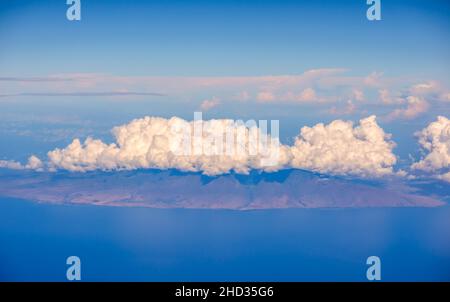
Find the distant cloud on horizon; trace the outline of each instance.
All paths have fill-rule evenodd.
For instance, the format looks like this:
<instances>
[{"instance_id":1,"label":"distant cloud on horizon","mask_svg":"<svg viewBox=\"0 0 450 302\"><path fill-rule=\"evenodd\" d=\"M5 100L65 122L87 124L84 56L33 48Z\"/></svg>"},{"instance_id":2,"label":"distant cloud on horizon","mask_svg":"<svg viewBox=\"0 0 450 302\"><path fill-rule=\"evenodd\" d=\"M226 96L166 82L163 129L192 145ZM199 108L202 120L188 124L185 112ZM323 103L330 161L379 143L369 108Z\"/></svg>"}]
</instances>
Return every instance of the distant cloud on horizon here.
<instances>
[{"instance_id":1,"label":"distant cloud on horizon","mask_svg":"<svg viewBox=\"0 0 450 302\"><path fill-rule=\"evenodd\" d=\"M216 98L215 96L210 99L207 99L203 101L200 105L200 109L203 111L207 111L216 107L220 105L221 104L221 100L217 97Z\"/></svg>"},{"instance_id":2,"label":"distant cloud on horizon","mask_svg":"<svg viewBox=\"0 0 450 302\"><path fill-rule=\"evenodd\" d=\"M437 80L413 80L407 77L399 78L389 77L381 72L372 72L366 75L349 75L350 70L343 68L323 68L308 70L298 74L282 75L234 76L120 76L98 73L73 73L36 77L0 77L0 98L13 97L71 97L158 96L171 96L171 102L184 102L200 98L206 100L199 107L205 111L218 105L217 99L224 106L238 102L252 102L259 106L274 105L304 105L322 107L332 104L328 111L337 116L376 114L365 110L370 106L376 106L384 112L375 113L387 122L396 118L413 119L430 110L439 102L447 102L450 98L450 90ZM214 95L216 100L208 99L208 95Z\"/></svg>"}]
</instances>

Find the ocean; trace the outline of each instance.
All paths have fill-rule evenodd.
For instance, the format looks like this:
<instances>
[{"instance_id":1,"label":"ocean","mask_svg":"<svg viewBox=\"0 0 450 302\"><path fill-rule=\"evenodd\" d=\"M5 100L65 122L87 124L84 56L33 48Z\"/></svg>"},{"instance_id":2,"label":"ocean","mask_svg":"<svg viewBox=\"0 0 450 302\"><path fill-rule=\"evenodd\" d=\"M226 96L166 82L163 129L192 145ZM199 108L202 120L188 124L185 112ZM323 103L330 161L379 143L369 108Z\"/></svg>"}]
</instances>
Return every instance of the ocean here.
<instances>
[{"instance_id":1,"label":"ocean","mask_svg":"<svg viewBox=\"0 0 450 302\"><path fill-rule=\"evenodd\" d=\"M309 209L258 210L248 211L218 210L157 209L150 208L62 205L42 204L29 201L1 198L0 203L0 281L66 281L66 258L70 256L78 256L81 261L81 281L366 281L366 259L370 256L378 256L381 260L381 281L450 281L450 207L424 208Z\"/></svg>"}]
</instances>

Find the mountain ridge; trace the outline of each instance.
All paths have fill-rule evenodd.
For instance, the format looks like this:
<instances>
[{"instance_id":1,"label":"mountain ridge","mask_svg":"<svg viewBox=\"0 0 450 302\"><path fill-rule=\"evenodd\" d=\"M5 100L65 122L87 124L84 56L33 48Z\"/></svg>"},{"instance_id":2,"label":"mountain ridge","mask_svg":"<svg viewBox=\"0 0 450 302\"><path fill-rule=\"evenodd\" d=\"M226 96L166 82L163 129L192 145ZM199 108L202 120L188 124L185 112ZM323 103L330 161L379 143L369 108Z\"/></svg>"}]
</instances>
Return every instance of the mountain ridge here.
<instances>
[{"instance_id":1,"label":"mountain ridge","mask_svg":"<svg viewBox=\"0 0 450 302\"><path fill-rule=\"evenodd\" d=\"M248 175L229 174L211 177L195 172L181 172L174 170L141 170L133 171L76 173L58 172L54 173L21 171L13 173L0 173L0 196L20 198L49 203L64 204L86 204L116 206L138 206L158 208L191 208L244 210L286 208L345 208L378 207L433 207L446 204L437 198L418 194L415 189L403 184L396 186L386 186L381 180L353 180L342 177L325 175L313 172L292 169L273 173L257 172L253 171Z\"/></svg>"}]
</instances>

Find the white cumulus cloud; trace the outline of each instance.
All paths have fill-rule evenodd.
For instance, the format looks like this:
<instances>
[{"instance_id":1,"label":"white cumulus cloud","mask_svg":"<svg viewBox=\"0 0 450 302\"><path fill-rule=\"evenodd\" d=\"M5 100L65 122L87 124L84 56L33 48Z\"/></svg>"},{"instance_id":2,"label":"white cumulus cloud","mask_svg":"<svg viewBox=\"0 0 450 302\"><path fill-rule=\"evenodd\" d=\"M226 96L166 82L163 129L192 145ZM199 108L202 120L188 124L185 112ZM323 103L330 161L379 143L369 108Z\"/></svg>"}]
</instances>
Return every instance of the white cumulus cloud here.
<instances>
[{"instance_id":1,"label":"white cumulus cloud","mask_svg":"<svg viewBox=\"0 0 450 302\"><path fill-rule=\"evenodd\" d=\"M0 160L0 168L4 168L16 170L21 170L25 169L38 170L38 171L42 170L44 165L40 159L34 155L33 155L28 158L28 162L24 165L16 161L4 160Z\"/></svg>"},{"instance_id":2,"label":"white cumulus cloud","mask_svg":"<svg viewBox=\"0 0 450 302\"><path fill-rule=\"evenodd\" d=\"M414 169L436 174L440 178L450 182L450 171L448 171L450 167L450 120L443 116L439 116L436 121L432 122L425 128L416 134L419 140L419 143L423 149L427 152L426 156L421 160L412 165L412 169Z\"/></svg>"},{"instance_id":3,"label":"white cumulus cloud","mask_svg":"<svg viewBox=\"0 0 450 302\"><path fill-rule=\"evenodd\" d=\"M361 120L358 126L354 127L352 122L339 120L336 120L327 125L322 124L318 124L313 127L303 127L299 135L295 141L295 145L291 149L293 156L292 167L334 174L348 174L361 176L376 177L393 173L393 166L396 162L396 157L391 150L396 146L390 139L390 136L383 131L377 124L375 115Z\"/></svg>"},{"instance_id":4,"label":"white cumulus cloud","mask_svg":"<svg viewBox=\"0 0 450 302\"><path fill-rule=\"evenodd\" d=\"M17 170L23 169L23 165L20 163L15 161L7 160L0 160L0 168L3 168Z\"/></svg>"},{"instance_id":5,"label":"white cumulus cloud","mask_svg":"<svg viewBox=\"0 0 450 302\"><path fill-rule=\"evenodd\" d=\"M82 172L98 170L169 169L185 171L201 172L207 175L217 175L232 172L246 174L253 169L271 172L286 168L298 168L336 175L350 175L364 177L378 177L394 173L393 168L396 162L396 157L392 151L395 145L390 138L377 123L374 115L361 120L355 127L351 121L336 120L327 125L321 123L311 127L303 127L293 146L281 145L271 123L271 135L266 133L265 126L226 119L187 121L177 117L168 119L156 117L146 117L134 120L127 124L112 128L114 142L110 143L89 137L84 141L75 138L68 146L50 151L45 166L49 171L64 170ZM0 166L15 169L42 169L44 165L37 157L31 156L26 166L16 162L0 161Z\"/></svg>"},{"instance_id":6,"label":"white cumulus cloud","mask_svg":"<svg viewBox=\"0 0 450 302\"><path fill-rule=\"evenodd\" d=\"M175 117L168 119L153 117L147 117L134 120L128 124L114 128L113 133L116 142L108 145L100 140L88 138L83 143L76 139L64 149L56 149L48 153L50 168L82 172L100 169L105 170L151 168L165 169L173 168L185 171L200 171L208 175L215 175L227 173L233 170L238 173L246 174L252 169L261 169L270 171L279 169L288 163L289 159L288 148L279 144L270 144L271 136L267 135L268 143L266 149L260 148L258 144L252 144L258 137L263 136L257 126L248 126L228 119L204 121L188 121ZM228 136L230 144L225 140ZM269 164L265 164L269 160L273 160ZM251 148L256 145L255 149Z\"/></svg>"}]
</instances>

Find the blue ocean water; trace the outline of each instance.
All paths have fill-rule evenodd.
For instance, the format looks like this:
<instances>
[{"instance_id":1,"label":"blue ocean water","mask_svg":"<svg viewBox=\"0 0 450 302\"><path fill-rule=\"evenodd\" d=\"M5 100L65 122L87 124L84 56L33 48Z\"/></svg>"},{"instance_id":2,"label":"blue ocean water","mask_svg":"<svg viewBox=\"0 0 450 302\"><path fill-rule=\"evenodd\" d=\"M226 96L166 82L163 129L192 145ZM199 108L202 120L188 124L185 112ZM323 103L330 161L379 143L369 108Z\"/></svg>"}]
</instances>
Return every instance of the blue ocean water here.
<instances>
[{"instance_id":1,"label":"blue ocean water","mask_svg":"<svg viewBox=\"0 0 450 302\"><path fill-rule=\"evenodd\" d=\"M345 209L303 209L247 211L163 209L62 205L50 205L12 199L0 199L0 281L66 281L66 257L75 255L81 258L81 275L83 281L366 281L366 258L373 255L381 258L381 273L383 281L413 281L450 280L450 207L427 208Z\"/></svg>"}]
</instances>

